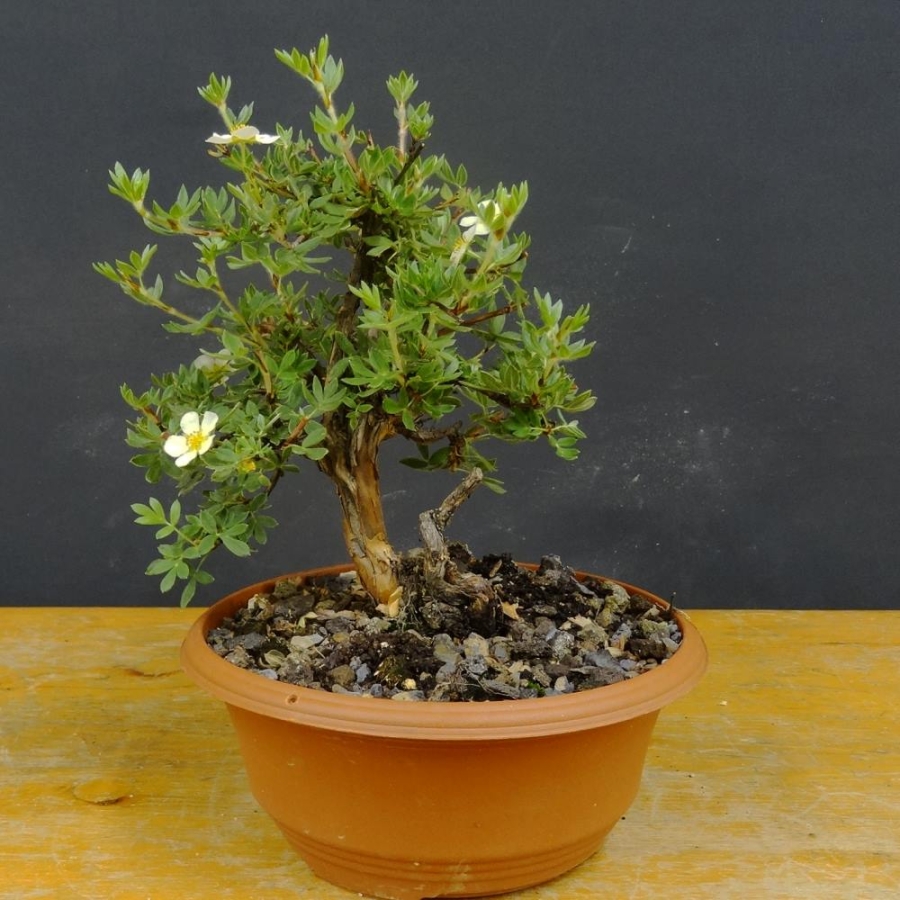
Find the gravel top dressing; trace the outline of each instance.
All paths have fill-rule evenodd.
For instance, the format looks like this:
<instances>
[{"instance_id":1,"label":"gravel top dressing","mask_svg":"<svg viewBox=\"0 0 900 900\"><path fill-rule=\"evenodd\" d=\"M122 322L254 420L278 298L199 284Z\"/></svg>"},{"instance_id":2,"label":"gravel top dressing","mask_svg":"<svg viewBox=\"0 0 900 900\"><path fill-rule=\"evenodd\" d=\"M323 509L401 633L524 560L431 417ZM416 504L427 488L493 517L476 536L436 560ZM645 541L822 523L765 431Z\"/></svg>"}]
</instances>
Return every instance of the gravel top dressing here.
<instances>
[{"instance_id":1,"label":"gravel top dressing","mask_svg":"<svg viewBox=\"0 0 900 900\"><path fill-rule=\"evenodd\" d=\"M682 635L670 612L610 581L589 579L581 581L555 557L545 557L536 572L519 566L506 555L472 559L463 546L453 546L453 565L457 582L466 584L466 595L425 587L418 556L405 560L404 583L424 599L408 601L397 619L383 615L352 573L311 580L284 580L269 595L255 595L244 608L209 633L208 645L227 661L265 677L319 690L409 701L482 701L541 697L591 689L632 678L665 662L678 648Z\"/></svg>"}]
</instances>

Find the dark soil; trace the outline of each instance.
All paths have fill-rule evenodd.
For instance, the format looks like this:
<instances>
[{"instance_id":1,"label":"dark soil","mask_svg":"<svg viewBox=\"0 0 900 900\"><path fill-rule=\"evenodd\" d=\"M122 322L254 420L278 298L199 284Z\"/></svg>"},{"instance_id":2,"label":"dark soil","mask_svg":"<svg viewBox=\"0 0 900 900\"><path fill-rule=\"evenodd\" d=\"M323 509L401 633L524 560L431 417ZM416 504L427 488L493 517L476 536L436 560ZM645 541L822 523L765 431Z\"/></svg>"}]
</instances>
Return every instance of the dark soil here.
<instances>
[{"instance_id":1,"label":"dark soil","mask_svg":"<svg viewBox=\"0 0 900 900\"><path fill-rule=\"evenodd\" d=\"M580 691L630 679L663 663L678 649L682 635L670 612L610 581L579 580L555 557L546 557L537 571L523 569L506 556L472 559L457 547L454 566L459 576L486 585L490 601L474 601L451 591L442 596L431 587L422 602L408 601L402 614L394 619L383 616L352 573L310 581L282 581L270 595L257 595L235 615L208 634L210 648L230 662L271 679L327 691L404 700L471 701L529 698ZM405 583L417 583L416 557L406 562Z\"/></svg>"}]
</instances>

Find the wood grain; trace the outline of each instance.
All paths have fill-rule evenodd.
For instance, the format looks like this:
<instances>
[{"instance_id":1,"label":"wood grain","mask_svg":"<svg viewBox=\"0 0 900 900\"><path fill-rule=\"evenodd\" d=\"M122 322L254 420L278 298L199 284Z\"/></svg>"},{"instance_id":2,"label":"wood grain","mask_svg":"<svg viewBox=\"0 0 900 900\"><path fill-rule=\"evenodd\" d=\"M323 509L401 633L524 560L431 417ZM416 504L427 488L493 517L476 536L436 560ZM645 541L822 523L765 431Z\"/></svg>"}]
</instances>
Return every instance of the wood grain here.
<instances>
[{"instance_id":1,"label":"wood grain","mask_svg":"<svg viewBox=\"0 0 900 900\"><path fill-rule=\"evenodd\" d=\"M690 614L710 645L711 669L698 689L663 713L655 734L640 797L598 854L574 872L549 884L507 896L516 900L592 900L596 898L736 898L844 898L863 900L900 896L900 763L898 709L900 690L900 612L699 611ZM230 898L351 900L355 895L318 881L288 847L249 794L224 709L190 684L177 668L177 645L196 612L170 609L12 609L0 611L0 895L4 900Z\"/></svg>"}]
</instances>

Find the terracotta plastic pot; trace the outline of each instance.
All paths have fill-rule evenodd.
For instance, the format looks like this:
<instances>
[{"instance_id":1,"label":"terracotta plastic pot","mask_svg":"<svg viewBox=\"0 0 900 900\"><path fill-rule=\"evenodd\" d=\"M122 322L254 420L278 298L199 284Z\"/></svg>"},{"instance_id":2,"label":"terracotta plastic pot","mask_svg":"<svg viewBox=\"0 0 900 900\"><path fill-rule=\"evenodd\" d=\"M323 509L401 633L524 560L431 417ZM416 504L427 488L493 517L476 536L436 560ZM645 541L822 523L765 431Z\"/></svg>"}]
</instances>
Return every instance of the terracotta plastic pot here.
<instances>
[{"instance_id":1,"label":"terracotta plastic pot","mask_svg":"<svg viewBox=\"0 0 900 900\"><path fill-rule=\"evenodd\" d=\"M208 648L204 635L258 593L272 588L274 580L242 589L211 606L192 627L182 647L182 663L189 677L226 704L234 724L254 796L317 875L350 890L394 900L483 896L535 885L569 870L593 854L636 796L653 725L661 708L690 690L699 681L707 665L707 650L694 625L678 614L684 643L666 663L629 681L573 694L536 699L466 703L402 702L332 694L273 681L231 665ZM664 601L626 584L625 588L665 607ZM303 573L310 576L347 570L344 566Z\"/></svg>"}]
</instances>

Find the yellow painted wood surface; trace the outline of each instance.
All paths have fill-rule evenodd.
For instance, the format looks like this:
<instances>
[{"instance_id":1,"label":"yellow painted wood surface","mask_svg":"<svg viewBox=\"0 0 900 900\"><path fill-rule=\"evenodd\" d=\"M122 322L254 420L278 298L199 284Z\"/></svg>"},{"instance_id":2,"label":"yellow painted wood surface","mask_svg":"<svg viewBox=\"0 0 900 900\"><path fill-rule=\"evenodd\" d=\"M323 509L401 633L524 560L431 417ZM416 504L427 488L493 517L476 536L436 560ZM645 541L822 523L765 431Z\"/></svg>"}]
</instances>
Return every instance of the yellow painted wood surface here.
<instances>
[{"instance_id":1,"label":"yellow painted wood surface","mask_svg":"<svg viewBox=\"0 0 900 900\"><path fill-rule=\"evenodd\" d=\"M576 871L544 886L507 895L508 900L584 900L814 898L865 900L900 896L900 612L804 612L701 611L690 614L710 645L711 669L697 690L662 713L655 734L640 796L599 853ZM224 708L187 681L176 664L178 645L196 610L150 609L13 609L0 609L0 897L11 900L177 900L181 898L351 900L357 896L315 879L249 794Z\"/></svg>"}]
</instances>

